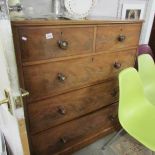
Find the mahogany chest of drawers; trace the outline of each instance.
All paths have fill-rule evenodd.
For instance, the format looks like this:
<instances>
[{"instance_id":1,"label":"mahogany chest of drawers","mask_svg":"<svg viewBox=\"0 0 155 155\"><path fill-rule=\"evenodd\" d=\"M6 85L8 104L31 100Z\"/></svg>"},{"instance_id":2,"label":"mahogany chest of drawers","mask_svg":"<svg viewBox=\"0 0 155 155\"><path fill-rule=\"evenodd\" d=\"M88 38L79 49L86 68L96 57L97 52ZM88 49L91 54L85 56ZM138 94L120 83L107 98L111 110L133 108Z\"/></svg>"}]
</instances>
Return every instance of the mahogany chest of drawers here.
<instances>
[{"instance_id":1,"label":"mahogany chest of drawers","mask_svg":"<svg viewBox=\"0 0 155 155\"><path fill-rule=\"evenodd\" d=\"M28 21L13 21L12 24L17 62L20 82L21 86L31 93L24 103L25 114L30 146L32 155L39 155L70 154L102 137L107 134L115 130L119 127L117 116L118 88L118 81L117 76L121 70L134 65L136 54L142 23L141 21L99 21L95 20L77 21L68 21L63 20L47 21L42 20L38 21L32 20Z\"/></svg>"}]
</instances>

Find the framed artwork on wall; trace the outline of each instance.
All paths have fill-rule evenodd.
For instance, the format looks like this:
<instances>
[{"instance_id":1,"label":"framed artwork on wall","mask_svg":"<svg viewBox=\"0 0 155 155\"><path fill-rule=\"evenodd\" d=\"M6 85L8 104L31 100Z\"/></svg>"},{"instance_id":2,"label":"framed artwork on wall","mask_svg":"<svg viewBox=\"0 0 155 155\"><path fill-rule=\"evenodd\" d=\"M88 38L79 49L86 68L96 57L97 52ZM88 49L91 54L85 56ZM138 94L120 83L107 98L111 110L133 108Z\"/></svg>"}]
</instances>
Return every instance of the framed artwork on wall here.
<instances>
[{"instance_id":1,"label":"framed artwork on wall","mask_svg":"<svg viewBox=\"0 0 155 155\"><path fill-rule=\"evenodd\" d=\"M121 18L123 19L132 20L139 20L144 19L145 4L145 2L136 2L138 3L134 2L136 3L124 3L123 6L122 10L122 14Z\"/></svg>"}]
</instances>

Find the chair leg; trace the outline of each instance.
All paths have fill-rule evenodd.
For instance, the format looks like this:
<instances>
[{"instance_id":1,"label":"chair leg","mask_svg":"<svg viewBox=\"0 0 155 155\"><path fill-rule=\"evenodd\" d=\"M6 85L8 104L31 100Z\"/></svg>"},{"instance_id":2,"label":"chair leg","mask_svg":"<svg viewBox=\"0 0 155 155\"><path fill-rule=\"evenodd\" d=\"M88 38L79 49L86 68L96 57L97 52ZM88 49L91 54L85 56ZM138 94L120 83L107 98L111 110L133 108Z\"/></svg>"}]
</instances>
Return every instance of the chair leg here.
<instances>
[{"instance_id":1,"label":"chair leg","mask_svg":"<svg viewBox=\"0 0 155 155\"><path fill-rule=\"evenodd\" d=\"M115 140L124 130L125 129L122 129L120 130L113 136L102 146L102 150L105 150L106 146L107 146Z\"/></svg>"}]
</instances>

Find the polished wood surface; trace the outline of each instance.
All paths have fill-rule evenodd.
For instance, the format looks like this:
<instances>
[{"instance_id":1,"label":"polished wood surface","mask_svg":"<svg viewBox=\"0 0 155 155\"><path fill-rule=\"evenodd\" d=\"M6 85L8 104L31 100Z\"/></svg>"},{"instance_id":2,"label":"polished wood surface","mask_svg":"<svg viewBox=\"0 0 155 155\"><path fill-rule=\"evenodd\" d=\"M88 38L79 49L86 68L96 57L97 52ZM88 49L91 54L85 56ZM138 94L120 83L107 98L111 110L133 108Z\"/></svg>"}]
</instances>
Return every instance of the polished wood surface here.
<instances>
[{"instance_id":1,"label":"polished wood surface","mask_svg":"<svg viewBox=\"0 0 155 155\"><path fill-rule=\"evenodd\" d=\"M68 25L66 26L71 25L98 25L115 24L129 24L127 23L133 24L137 23L141 25L142 25L143 21L144 20L128 20L112 19L113 20L106 19L100 18L102 19L97 18L99 19L77 20L50 20L44 19L36 20L38 19L34 20L36 19L28 20L22 20L18 21L16 20L12 21L12 26L18 27L25 26L23 27L30 26L53 26Z\"/></svg>"},{"instance_id":2,"label":"polished wood surface","mask_svg":"<svg viewBox=\"0 0 155 155\"><path fill-rule=\"evenodd\" d=\"M46 59L58 57L74 55L79 54L83 54L91 52L93 52L93 41L94 31L93 27L88 26L86 27L61 27L57 28L45 27L27 27L21 28L19 29L21 48L21 55L23 62L28 61L32 61ZM63 49L59 44L60 41L66 41L68 44L66 49Z\"/></svg>"},{"instance_id":3,"label":"polished wood surface","mask_svg":"<svg viewBox=\"0 0 155 155\"><path fill-rule=\"evenodd\" d=\"M97 29L96 44L96 51L116 50L129 47L133 47L138 45L141 28L141 25L137 24L118 24L116 25L99 26ZM121 40L120 36L124 37L125 38Z\"/></svg>"},{"instance_id":4,"label":"polished wood surface","mask_svg":"<svg viewBox=\"0 0 155 155\"><path fill-rule=\"evenodd\" d=\"M134 66L136 56L139 37L142 24L142 21L125 21L79 20L78 21L66 20L49 21L43 20L25 20L23 21L13 21L12 24L16 54L20 84L21 87L29 91L30 95L24 103L24 107L30 146L32 155L68 155L100 138L105 135L117 129L118 125L117 114L117 104L115 104L118 100L118 75L121 70L128 67ZM52 33L52 39L50 33Z\"/></svg>"},{"instance_id":5,"label":"polished wood surface","mask_svg":"<svg viewBox=\"0 0 155 155\"><path fill-rule=\"evenodd\" d=\"M102 82L107 79L116 77L118 75L119 71L134 64L136 49L126 51L109 53L86 57L78 59L63 60L61 61L50 63L43 64L39 65L35 65L23 68L23 71L25 79L25 87L30 93L30 94L29 98L30 102L36 100L51 96L57 95L67 91L73 90L84 86L85 85L89 85L94 84L100 82ZM115 67L115 63L121 64L119 68ZM60 79L63 78L65 79Z\"/></svg>"},{"instance_id":6,"label":"polished wood surface","mask_svg":"<svg viewBox=\"0 0 155 155\"><path fill-rule=\"evenodd\" d=\"M88 115L79 119L69 122L55 128L50 129L45 132L43 132L40 134L33 136L33 145L35 149L34 155L47 155L54 154L60 152L67 155L68 151L74 147L71 147L78 144L76 143L84 143L87 138L92 135L102 131L103 133L110 129L115 128L116 128L117 121L117 105L113 105L109 107Z\"/></svg>"},{"instance_id":7,"label":"polished wood surface","mask_svg":"<svg viewBox=\"0 0 155 155\"><path fill-rule=\"evenodd\" d=\"M112 80L114 81L107 81L109 82L99 84L74 91L57 96L54 97L46 100L33 103L28 106L29 111L30 125L30 132L35 133L63 123L69 121L86 114L99 109L116 102L118 101L118 84L117 80Z\"/></svg>"}]
</instances>

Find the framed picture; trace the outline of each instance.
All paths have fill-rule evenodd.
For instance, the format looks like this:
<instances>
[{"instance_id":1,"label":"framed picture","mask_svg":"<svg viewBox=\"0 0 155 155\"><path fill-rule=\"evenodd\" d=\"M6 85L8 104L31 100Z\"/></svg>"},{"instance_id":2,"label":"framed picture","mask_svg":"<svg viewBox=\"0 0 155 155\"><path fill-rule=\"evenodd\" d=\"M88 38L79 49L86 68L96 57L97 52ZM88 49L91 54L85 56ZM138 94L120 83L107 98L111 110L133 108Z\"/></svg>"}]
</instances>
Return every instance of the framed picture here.
<instances>
[{"instance_id":1,"label":"framed picture","mask_svg":"<svg viewBox=\"0 0 155 155\"><path fill-rule=\"evenodd\" d=\"M145 4L145 2L139 2L135 3L125 3L123 4L122 13L122 17L121 17L122 19L135 20L139 20L144 18Z\"/></svg>"}]
</instances>

